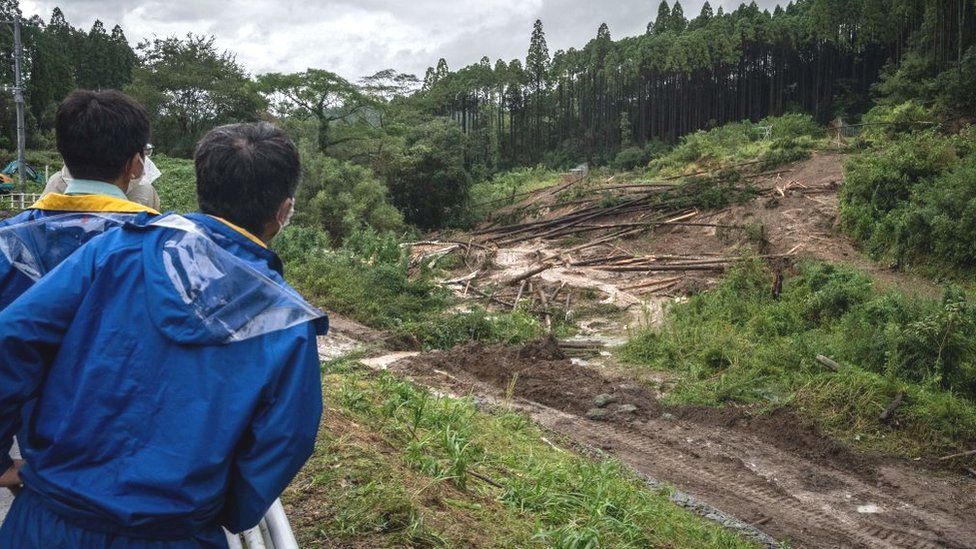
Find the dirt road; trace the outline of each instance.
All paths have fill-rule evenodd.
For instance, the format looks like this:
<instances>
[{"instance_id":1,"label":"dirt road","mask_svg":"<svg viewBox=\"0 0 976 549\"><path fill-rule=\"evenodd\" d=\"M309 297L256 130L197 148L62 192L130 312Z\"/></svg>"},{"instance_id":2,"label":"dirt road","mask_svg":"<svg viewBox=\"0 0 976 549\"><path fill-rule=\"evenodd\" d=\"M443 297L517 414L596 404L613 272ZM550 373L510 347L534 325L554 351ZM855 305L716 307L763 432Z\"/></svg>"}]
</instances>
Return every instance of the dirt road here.
<instances>
[{"instance_id":1,"label":"dirt road","mask_svg":"<svg viewBox=\"0 0 976 549\"><path fill-rule=\"evenodd\" d=\"M859 455L827 439L787 411L753 417L746 409L718 410L660 406L651 390L599 369L578 365L567 359L553 343L514 349L470 345L447 352L425 354L392 363L390 370L426 385L457 395L475 395L501 402L509 391L514 397L512 405L529 413L535 421L561 435L567 441L604 450L643 474L668 483L794 547L852 547L959 548L976 547L976 481L953 474L926 472L906 461Z\"/></svg>"}]
</instances>

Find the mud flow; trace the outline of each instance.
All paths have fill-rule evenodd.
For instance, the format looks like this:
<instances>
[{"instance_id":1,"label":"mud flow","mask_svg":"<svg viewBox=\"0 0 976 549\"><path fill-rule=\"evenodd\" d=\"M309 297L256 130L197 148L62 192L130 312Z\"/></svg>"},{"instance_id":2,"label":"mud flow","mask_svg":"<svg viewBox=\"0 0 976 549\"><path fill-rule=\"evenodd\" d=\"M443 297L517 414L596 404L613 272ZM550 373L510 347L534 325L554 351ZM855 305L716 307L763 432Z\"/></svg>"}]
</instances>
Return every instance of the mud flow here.
<instances>
[{"instance_id":1,"label":"mud flow","mask_svg":"<svg viewBox=\"0 0 976 549\"><path fill-rule=\"evenodd\" d=\"M460 395L472 395L523 410L536 421L573 442L603 450L645 475L668 483L727 514L754 525L777 540L795 547L906 547L911 548L976 547L976 482L954 475L922 471L908 462L862 455L832 441L787 409L765 414L748 408L662 407L653 390L604 369L573 363L551 337L519 348L470 344L448 351L417 355L391 364L390 370L429 386Z\"/></svg>"}]
</instances>

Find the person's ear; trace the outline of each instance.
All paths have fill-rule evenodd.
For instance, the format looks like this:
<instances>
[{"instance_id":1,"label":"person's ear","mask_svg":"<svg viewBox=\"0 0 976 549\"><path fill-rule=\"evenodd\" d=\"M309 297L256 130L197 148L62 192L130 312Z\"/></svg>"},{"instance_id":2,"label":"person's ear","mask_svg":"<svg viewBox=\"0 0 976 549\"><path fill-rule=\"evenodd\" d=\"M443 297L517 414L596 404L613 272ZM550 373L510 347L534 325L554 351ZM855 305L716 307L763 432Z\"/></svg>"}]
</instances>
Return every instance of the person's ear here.
<instances>
[{"instance_id":1,"label":"person's ear","mask_svg":"<svg viewBox=\"0 0 976 549\"><path fill-rule=\"evenodd\" d=\"M141 153L136 152L129 160L126 164L122 175L122 179L128 181L136 180L142 177L145 169L145 163Z\"/></svg>"}]
</instances>

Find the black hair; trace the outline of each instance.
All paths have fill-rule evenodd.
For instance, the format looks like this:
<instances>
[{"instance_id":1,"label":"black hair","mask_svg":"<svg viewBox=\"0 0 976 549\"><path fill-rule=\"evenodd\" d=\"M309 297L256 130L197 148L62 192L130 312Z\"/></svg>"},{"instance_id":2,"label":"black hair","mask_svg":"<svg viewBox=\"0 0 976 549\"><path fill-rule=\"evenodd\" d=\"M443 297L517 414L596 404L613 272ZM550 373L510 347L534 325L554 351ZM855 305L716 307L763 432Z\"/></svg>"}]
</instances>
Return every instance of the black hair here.
<instances>
[{"instance_id":1,"label":"black hair","mask_svg":"<svg viewBox=\"0 0 976 549\"><path fill-rule=\"evenodd\" d=\"M283 130L269 123L233 124L212 129L198 144L194 157L197 182L197 193L200 210L204 213L221 217L251 232L259 235L275 216L279 207L286 199L294 197L301 173L299 153L295 145Z\"/></svg>"},{"instance_id":2,"label":"black hair","mask_svg":"<svg viewBox=\"0 0 976 549\"><path fill-rule=\"evenodd\" d=\"M122 176L126 164L135 154L143 151L150 138L150 122L146 110L138 103L126 95L114 90L102 91L76 90L69 94L59 106L56 114L55 125L57 148L73 178L113 181Z\"/></svg>"}]
</instances>

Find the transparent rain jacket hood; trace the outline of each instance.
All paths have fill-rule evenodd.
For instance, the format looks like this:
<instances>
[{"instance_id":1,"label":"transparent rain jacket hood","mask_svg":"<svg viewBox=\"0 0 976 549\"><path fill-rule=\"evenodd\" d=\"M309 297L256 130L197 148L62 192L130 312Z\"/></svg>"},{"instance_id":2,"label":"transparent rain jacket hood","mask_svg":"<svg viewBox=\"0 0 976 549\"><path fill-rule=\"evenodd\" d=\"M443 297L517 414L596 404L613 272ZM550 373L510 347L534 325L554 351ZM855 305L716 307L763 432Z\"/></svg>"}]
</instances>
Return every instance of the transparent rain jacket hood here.
<instances>
[{"instance_id":1,"label":"transparent rain jacket hood","mask_svg":"<svg viewBox=\"0 0 976 549\"><path fill-rule=\"evenodd\" d=\"M27 210L13 217L0 222L0 310L2 310L42 277L68 257L83 244L106 231L138 217L145 223L157 211L131 202L101 195L70 196L51 194L44 197Z\"/></svg>"}]
</instances>

